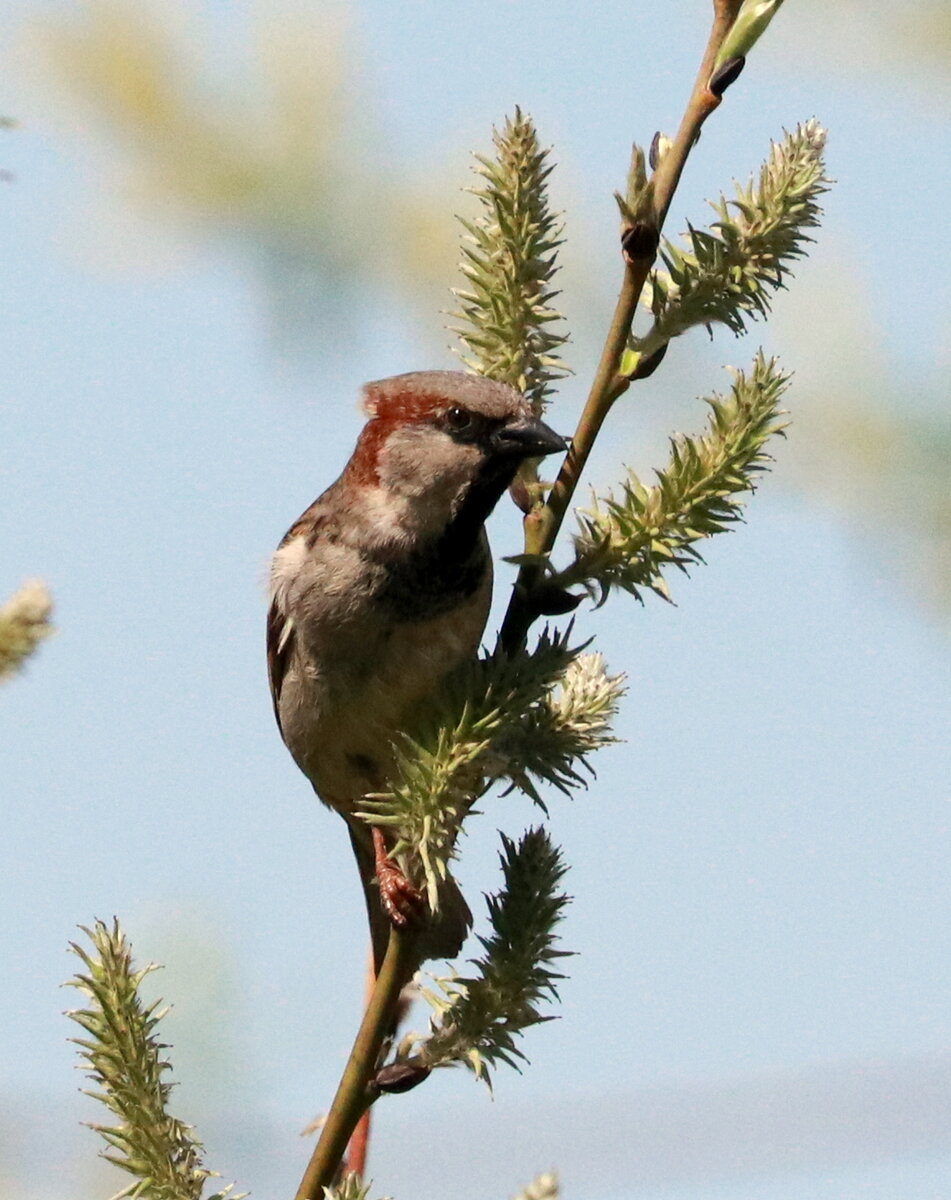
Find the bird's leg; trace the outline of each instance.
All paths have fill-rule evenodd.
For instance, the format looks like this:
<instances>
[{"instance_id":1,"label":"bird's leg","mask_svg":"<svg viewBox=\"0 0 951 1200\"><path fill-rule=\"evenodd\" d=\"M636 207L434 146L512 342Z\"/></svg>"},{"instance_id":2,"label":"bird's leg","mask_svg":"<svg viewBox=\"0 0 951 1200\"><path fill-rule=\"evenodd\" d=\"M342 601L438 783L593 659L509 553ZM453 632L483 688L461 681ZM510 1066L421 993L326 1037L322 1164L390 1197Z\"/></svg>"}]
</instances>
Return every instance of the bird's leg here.
<instances>
[{"instance_id":1,"label":"bird's leg","mask_svg":"<svg viewBox=\"0 0 951 1200\"><path fill-rule=\"evenodd\" d=\"M393 925L401 929L412 922L418 922L423 915L425 902L422 894L410 881L394 860L389 856L382 831L374 826L372 831L375 859L376 877L384 909Z\"/></svg>"}]
</instances>

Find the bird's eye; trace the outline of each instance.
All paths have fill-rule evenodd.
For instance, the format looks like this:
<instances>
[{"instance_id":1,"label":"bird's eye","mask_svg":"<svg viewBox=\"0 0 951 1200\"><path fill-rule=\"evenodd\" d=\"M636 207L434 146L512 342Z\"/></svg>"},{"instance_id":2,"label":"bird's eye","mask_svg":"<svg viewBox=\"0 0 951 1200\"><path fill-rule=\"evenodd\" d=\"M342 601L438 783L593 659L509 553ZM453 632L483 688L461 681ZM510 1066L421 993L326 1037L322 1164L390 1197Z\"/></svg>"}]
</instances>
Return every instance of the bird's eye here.
<instances>
[{"instance_id":1,"label":"bird's eye","mask_svg":"<svg viewBox=\"0 0 951 1200\"><path fill-rule=\"evenodd\" d=\"M445 412L445 422L448 429L454 432L464 432L472 429L474 423L473 414L460 406L452 406Z\"/></svg>"}]
</instances>

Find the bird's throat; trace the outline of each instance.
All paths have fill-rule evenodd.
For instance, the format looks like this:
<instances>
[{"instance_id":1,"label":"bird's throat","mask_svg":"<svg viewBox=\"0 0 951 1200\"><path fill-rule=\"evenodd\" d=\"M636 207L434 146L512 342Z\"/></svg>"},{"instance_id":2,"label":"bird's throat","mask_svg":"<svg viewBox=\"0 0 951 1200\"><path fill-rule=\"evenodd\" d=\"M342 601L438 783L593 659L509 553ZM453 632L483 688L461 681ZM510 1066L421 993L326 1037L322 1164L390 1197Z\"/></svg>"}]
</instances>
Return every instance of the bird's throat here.
<instances>
[{"instance_id":1,"label":"bird's throat","mask_svg":"<svg viewBox=\"0 0 951 1200\"><path fill-rule=\"evenodd\" d=\"M519 461L510 459L488 459L469 486L441 539L447 552L464 558L472 551L479 539L485 524L503 494L512 482L518 470Z\"/></svg>"}]
</instances>

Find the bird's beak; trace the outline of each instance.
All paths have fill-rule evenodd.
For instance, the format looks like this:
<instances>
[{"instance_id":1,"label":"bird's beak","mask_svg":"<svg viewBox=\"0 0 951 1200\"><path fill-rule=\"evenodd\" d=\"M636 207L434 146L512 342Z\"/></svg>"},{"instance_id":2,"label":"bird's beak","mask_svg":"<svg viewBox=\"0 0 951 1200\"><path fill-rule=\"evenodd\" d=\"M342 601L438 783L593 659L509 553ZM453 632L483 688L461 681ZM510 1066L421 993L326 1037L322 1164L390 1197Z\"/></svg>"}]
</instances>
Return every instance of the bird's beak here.
<instances>
[{"instance_id":1,"label":"bird's beak","mask_svg":"<svg viewBox=\"0 0 951 1200\"><path fill-rule=\"evenodd\" d=\"M491 439L495 451L500 454L521 458L543 457L555 453L568 451L568 443L546 424L536 417L529 417L506 423L493 433Z\"/></svg>"}]
</instances>

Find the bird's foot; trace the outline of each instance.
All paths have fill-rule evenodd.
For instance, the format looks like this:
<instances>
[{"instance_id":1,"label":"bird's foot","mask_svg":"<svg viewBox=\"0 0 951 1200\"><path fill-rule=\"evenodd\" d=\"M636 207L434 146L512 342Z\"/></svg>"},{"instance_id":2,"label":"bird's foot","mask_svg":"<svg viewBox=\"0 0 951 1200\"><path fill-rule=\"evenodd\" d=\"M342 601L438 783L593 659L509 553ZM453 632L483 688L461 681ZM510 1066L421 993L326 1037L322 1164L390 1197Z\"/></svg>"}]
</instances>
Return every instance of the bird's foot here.
<instances>
[{"instance_id":1,"label":"bird's foot","mask_svg":"<svg viewBox=\"0 0 951 1200\"><path fill-rule=\"evenodd\" d=\"M421 892L414 886L394 860L389 856L381 829L373 828L376 877L383 906L392 924L400 929L421 921L425 910L425 901Z\"/></svg>"}]
</instances>

